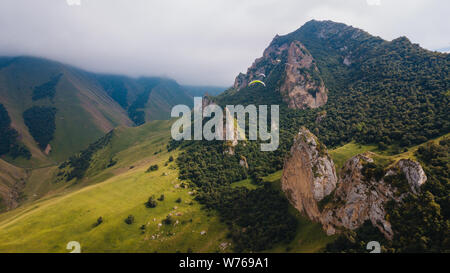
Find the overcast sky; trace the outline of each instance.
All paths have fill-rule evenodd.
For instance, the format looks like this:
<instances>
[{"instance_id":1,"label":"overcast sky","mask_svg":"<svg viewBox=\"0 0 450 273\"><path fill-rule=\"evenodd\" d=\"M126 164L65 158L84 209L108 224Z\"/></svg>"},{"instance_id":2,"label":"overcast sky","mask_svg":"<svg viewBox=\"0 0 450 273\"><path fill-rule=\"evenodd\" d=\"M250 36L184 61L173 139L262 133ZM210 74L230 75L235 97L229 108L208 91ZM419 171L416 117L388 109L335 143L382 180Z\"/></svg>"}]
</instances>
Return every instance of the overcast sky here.
<instances>
[{"instance_id":1,"label":"overcast sky","mask_svg":"<svg viewBox=\"0 0 450 273\"><path fill-rule=\"evenodd\" d=\"M311 19L328 19L352 25L388 40L404 36L428 49L450 48L450 0L255 0L0 0L0 55L29 55L46 57L74 65L91 71L126 74L132 76L150 75L171 77L183 84L229 86L239 72L245 72L255 58L259 57L275 35L292 32Z\"/></svg>"}]
</instances>

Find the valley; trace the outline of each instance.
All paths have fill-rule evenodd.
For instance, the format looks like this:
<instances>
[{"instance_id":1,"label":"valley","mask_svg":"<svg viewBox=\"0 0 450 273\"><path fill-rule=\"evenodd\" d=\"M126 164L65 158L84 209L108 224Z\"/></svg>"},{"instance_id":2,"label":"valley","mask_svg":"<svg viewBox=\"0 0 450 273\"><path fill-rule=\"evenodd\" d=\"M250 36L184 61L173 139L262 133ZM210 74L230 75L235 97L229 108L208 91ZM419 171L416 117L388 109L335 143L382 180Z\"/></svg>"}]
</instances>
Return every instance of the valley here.
<instances>
[{"instance_id":1,"label":"valley","mask_svg":"<svg viewBox=\"0 0 450 273\"><path fill-rule=\"evenodd\" d=\"M311 20L298 29L285 35L276 35L260 57L243 73L237 74L233 86L224 91L219 87L184 86L167 77L133 77L92 73L57 62L33 57L1 57L0 63L0 252L52 252L67 253L66 244L71 241L79 241L83 252L124 252L241 253L366 252L367 241L381 242L383 252L449 252L449 152L450 122L449 118L450 54L429 51L403 37L388 41L357 28L336 22ZM262 140L198 141L175 141L171 137L170 109L177 104L193 105L192 96L203 95L203 105L278 105L280 109L279 149L269 152L261 151Z\"/></svg>"}]
</instances>

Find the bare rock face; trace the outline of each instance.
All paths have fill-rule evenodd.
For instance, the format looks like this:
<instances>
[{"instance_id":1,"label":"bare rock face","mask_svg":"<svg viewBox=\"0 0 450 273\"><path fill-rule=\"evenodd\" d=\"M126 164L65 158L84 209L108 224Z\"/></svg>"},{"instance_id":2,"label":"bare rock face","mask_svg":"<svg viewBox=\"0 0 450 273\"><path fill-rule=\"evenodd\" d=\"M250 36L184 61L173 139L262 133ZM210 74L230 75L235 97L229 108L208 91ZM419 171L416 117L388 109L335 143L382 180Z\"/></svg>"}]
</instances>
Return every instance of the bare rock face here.
<instances>
[{"instance_id":1,"label":"bare rock face","mask_svg":"<svg viewBox=\"0 0 450 273\"><path fill-rule=\"evenodd\" d=\"M224 154L233 155L235 154L235 146L238 145L239 139L244 139L245 141L245 132L239 127L236 119L231 116L231 114L227 108L225 108L224 112L225 116L224 120L231 119L234 121L234 124L228 124L225 122L223 129L223 135L226 140L224 143ZM230 141L227 136L227 132L232 132L233 136L229 138L231 139Z\"/></svg>"},{"instance_id":2,"label":"bare rock face","mask_svg":"<svg viewBox=\"0 0 450 273\"><path fill-rule=\"evenodd\" d=\"M202 109L204 109L209 105L216 105L216 104L212 98L206 93L203 97L202 100Z\"/></svg>"},{"instance_id":3,"label":"bare rock face","mask_svg":"<svg viewBox=\"0 0 450 273\"><path fill-rule=\"evenodd\" d=\"M357 155L348 160L342 169L339 180L336 176L333 162L329 157L326 150L315 137L306 129L302 128L296 139L289 155L285 161L282 179L282 188L289 200L298 210L306 215L313 221L320 222L328 235L333 235L345 229L353 230L361 226L365 221L369 221L383 233L387 239L392 239L394 235L390 224L386 217L385 205L390 201L401 202L404 197L410 193L417 193L422 185L426 182L427 178L419 163L408 159L402 159L377 175L368 175L367 166L375 166L373 158L374 154L369 152Z\"/></svg>"},{"instance_id":4,"label":"bare rock face","mask_svg":"<svg viewBox=\"0 0 450 273\"><path fill-rule=\"evenodd\" d=\"M327 90L320 76L320 73L312 56L303 44L298 41L287 42L279 44L276 36L270 45L264 52L262 57L255 60L245 75L241 73L235 78L234 89L239 90L245 87L253 80L262 80L266 77L270 77L273 70L282 68L284 74L282 82L278 90L289 107L295 109L316 108L324 105L327 101Z\"/></svg>"},{"instance_id":5,"label":"bare rock face","mask_svg":"<svg viewBox=\"0 0 450 273\"><path fill-rule=\"evenodd\" d=\"M238 125L235 118L231 117L231 114L226 107L223 113L224 113L223 138L227 141L224 141L224 154L232 155L236 154L234 150L240 139L245 140L245 133ZM214 101L210 96L206 94L202 99L202 109L204 110L207 106L212 105L218 105ZM230 119L234 120L234 124L227 124L225 120ZM233 136L228 138L227 136L227 132L232 132ZM231 129L233 125L233 130Z\"/></svg>"},{"instance_id":6,"label":"bare rock face","mask_svg":"<svg viewBox=\"0 0 450 273\"><path fill-rule=\"evenodd\" d=\"M335 192L330 203L327 204L323 212L321 221L328 235L335 234L337 229L344 228L353 230L362 225L366 220L370 220L373 226L377 227L385 236L388 240L394 236L390 223L386 220L386 213L384 208L387 202L391 200L399 202L410 192L417 193L420 187L427 179L425 174L419 163L408 159L402 159L388 169L380 180L373 177L367 178L362 174L362 170L365 164L372 163L371 153L365 153L351 158L345 165L342 170L342 175ZM406 192L402 192L390 183L390 177L397 175L405 178L409 186Z\"/></svg>"},{"instance_id":7,"label":"bare rock face","mask_svg":"<svg viewBox=\"0 0 450 273\"><path fill-rule=\"evenodd\" d=\"M377 182L375 178L367 179L362 173L363 165L374 162L369 153L355 156L347 161L342 170L342 175L331 202L323 209L321 222L328 235L335 234L337 229L345 228L353 230L362 225L366 220L370 220L373 225L377 227L387 238L392 238L393 234L390 223L385 218L386 214L384 208L385 203L395 197L393 188L382 180Z\"/></svg>"},{"instance_id":8,"label":"bare rock face","mask_svg":"<svg viewBox=\"0 0 450 273\"><path fill-rule=\"evenodd\" d=\"M415 161L407 159L406 159L398 161L398 166L405 175L408 182L411 187L411 190L415 193L417 193L421 185L422 185L426 182L427 178L424 171L419 163Z\"/></svg>"},{"instance_id":9,"label":"bare rock face","mask_svg":"<svg viewBox=\"0 0 450 273\"><path fill-rule=\"evenodd\" d=\"M49 144L48 143L45 149L44 152L46 155L49 155L52 149L51 145Z\"/></svg>"},{"instance_id":10,"label":"bare rock face","mask_svg":"<svg viewBox=\"0 0 450 273\"><path fill-rule=\"evenodd\" d=\"M245 156L241 156L239 163L240 165L246 169L247 169L249 168L246 157Z\"/></svg>"},{"instance_id":11,"label":"bare rock face","mask_svg":"<svg viewBox=\"0 0 450 273\"><path fill-rule=\"evenodd\" d=\"M311 219L319 221L321 217L317 202L321 200L335 189L337 180L334 164L326 151L326 147L306 128L302 128L296 138L290 152L289 156L285 161L282 179L282 188L289 200L298 210L307 215Z\"/></svg>"},{"instance_id":12,"label":"bare rock face","mask_svg":"<svg viewBox=\"0 0 450 273\"><path fill-rule=\"evenodd\" d=\"M296 109L315 108L322 106L327 102L327 91L323 82L319 75L319 71L311 55L301 43L296 41L291 43L287 51L287 61L285 70L286 72L285 80L280 89L283 98L290 108Z\"/></svg>"}]
</instances>

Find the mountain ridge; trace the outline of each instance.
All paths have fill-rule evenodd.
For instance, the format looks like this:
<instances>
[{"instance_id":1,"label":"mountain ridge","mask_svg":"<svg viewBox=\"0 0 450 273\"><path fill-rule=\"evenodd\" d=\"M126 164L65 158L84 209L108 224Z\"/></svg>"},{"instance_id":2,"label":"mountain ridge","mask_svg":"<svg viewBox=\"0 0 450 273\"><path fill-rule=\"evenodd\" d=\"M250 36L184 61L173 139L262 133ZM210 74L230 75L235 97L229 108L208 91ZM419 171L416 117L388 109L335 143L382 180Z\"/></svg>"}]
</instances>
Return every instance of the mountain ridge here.
<instances>
[{"instance_id":1,"label":"mountain ridge","mask_svg":"<svg viewBox=\"0 0 450 273\"><path fill-rule=\"evenodd\" d=\"M89 144L118 125L134 126L142 124L149 120L160 119L168 119L170 115L170 108L179 103L191 105L191 97L174 80L154 77L140 78L99 74L84 71L78 68L55 61L27 56L18 57L0 57L0 102L4 105L12 120L11 126L19 132L18 140L31 150L33 164L49 163L48 157L52 158L57 161L64 160L70 155L84 148ZM22 114L32 106L36 106L56 109L54 121L49 120L50 124L54 122L56 129L53 134L48 128L38 128L33 131L46 135L49 142L40 144L44 147L38 147L35 141L36 137L29 134L30 127L24 124ZM117 82L125 88L114 95L107 87L108 83L113 86ZM84 134L80 134L75 124L79 125L85 130ZM120 103L121 96L126 98L126 103ZM18 159L20 163L27 163L22 159ZM26 124L33 124L37 121L31 121Z\"/></svg>"}]
</instances>

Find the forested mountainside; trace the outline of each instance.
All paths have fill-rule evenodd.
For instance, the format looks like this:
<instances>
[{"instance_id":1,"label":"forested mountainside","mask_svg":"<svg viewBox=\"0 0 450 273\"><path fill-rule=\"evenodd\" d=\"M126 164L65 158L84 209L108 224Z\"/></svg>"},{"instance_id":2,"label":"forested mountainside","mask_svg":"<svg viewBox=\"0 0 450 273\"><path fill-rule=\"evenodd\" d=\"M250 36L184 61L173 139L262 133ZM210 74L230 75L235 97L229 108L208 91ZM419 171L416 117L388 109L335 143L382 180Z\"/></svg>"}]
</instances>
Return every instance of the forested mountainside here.
<instances>
[{"instance_id":1,"label":"forested mountainside","mask_svg":"<svg viewBox=\"0 0 450 273\"><path fill-rule=\"evenodd\" d=\"M280 147L275 152L261 152L256 142L241 142L232 148L233 153L227 152L231 143L213 142L181 143L171 142L171 148L186 145L177 161L180 167L180 178L193 181L201 190L197 198L202 203L219 211L232 230L232 235L239 249L258 250L269 248L278 242L292 239L294 234L286 231L296 229L287 209L280 206L264 207L265 200L272 198L282 198L266 186L256 199L246 195L247 193L232 187L232 183L248 177L257 184L262 182L261 177L283 168L283 163L297 133L303 125L314 133L323 144L332 148L355 142L359 145L372 145L380 153L390 156L407 152L413 146L447 134L450 130L449 110L450 82L449 74L450 64L449 54L428 51L402 37L391 41L386 41L353 27L329 21L317 21L313 20L288 35L275 37L261 58L257 59L245 74L238 75L234 86L216 98L208 98L221 106L241 104L280 104ZM448 196L448 150L444 144L445 155L440 155L445 164L436 163L440 172L447 174L439 178L438 187ZM239 203L240 209L249 206L261 201L261 214L272 217L264 228L256 218L259 210L228 211L233 203ZM438 235L429 241L439 240L449 223L448 215L440 214ZM431 243L420 246L426 251L439 251L446 248ZM392 251L408 251L399 241L393 244ZM448 209L448 198L443 198L439 204L444 212ZM406 235L400 226L393 225L398 238ZM425 190L427 196L441 196L442 192ZM396 224L409 217L396 213ZM254 234L263 239L257 246L251 238ZM247 85L254 79L263 80L265 84ZM429 202L425 206L436 206L435 202ZM416 223L422 221L417 216ZM240 199L244 204L235 201Z\"/></svg>"}]
</instances>

